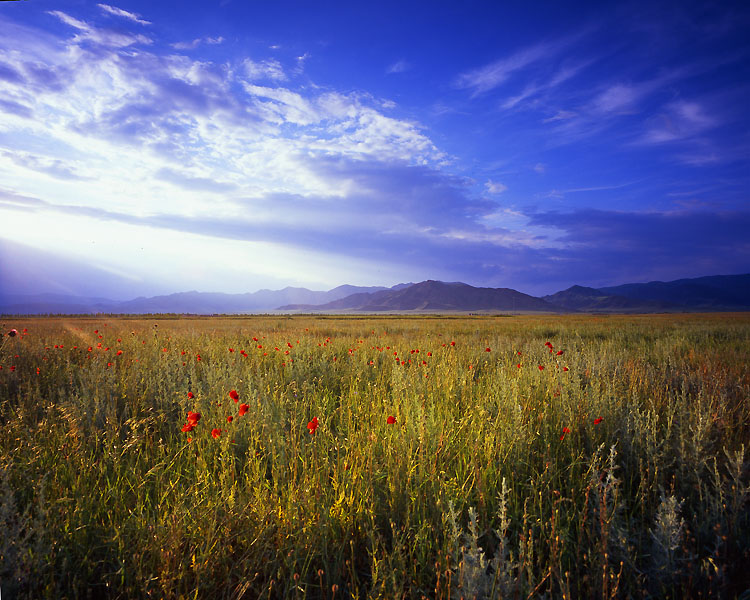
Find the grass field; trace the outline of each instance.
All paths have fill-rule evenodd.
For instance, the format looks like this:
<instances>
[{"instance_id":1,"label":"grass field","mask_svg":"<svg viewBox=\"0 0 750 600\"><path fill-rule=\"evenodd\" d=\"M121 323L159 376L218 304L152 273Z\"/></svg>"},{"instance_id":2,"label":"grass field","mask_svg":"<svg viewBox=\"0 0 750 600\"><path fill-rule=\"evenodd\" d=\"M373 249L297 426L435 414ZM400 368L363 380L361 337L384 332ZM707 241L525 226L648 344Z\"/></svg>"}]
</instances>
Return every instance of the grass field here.
<instances>
[{"instance_id":1,"label":"grass field","mask_svg":"<svg viewBox=\"0 0 750 600\"><path fill-rule=\"evenodd\" d=\"M3 598L541 598L750 598L750 314L490 317L5 318L0 345L0 588Z\"/></svg>"}]
</instances>

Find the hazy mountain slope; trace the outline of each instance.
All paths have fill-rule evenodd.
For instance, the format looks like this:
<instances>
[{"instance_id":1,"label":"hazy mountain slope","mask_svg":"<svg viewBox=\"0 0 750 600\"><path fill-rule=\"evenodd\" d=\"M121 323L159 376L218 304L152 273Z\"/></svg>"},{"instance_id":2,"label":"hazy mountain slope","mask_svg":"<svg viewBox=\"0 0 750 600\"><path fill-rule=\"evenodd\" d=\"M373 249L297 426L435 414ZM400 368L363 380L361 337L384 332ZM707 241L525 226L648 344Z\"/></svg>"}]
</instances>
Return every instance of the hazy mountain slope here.
<instances>
[{"instance_id":1,"label":"hazy mountain slope","mask_svg":"<svg viewBox=\"0 0 750 600\"><path fill-rule=\"evenodd\" d=\"M745 310L750 309L750 274L737 275L711 276L689 279L683 279L667 282L656 281L647 283L635 283L603 288L599 288L601 292L612 295L618 295L633 299L666 302L693 309L718 310Z\"/></svg>"},{"instance_id":2,"label":"hazy mountain slope","mask_svg":"<svg viewBox=\"0 0 750 600\"><path fill-rule=\"evenodd\" d=\"M608 294L594 288L579 286L573 286L566 290L542 297L545 301L572 311L595 312L658 312L678 308L676 304L660 301L643 300Z\"/></svg>"}]
</instances>

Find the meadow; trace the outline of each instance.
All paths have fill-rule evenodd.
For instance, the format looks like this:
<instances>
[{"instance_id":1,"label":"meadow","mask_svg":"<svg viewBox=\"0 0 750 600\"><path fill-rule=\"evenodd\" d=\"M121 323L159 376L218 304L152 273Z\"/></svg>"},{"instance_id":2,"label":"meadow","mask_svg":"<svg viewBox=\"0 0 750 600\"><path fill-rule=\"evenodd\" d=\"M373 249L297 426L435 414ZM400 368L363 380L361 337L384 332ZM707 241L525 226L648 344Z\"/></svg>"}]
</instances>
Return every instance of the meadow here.
<instances>
[{"instance_id":1,"label":"meadow","mask_svg":"<svg viewBox=\"0 0 750 600\"><path fill-rule=\"evenodd\" d=\"M750 598L750 313L736 314L619 316L221 317L205 318L132 317L2 318L0 346L0 588L3 598L324 598L434 599L489 598Z\"/></svg>"}]
</instances>

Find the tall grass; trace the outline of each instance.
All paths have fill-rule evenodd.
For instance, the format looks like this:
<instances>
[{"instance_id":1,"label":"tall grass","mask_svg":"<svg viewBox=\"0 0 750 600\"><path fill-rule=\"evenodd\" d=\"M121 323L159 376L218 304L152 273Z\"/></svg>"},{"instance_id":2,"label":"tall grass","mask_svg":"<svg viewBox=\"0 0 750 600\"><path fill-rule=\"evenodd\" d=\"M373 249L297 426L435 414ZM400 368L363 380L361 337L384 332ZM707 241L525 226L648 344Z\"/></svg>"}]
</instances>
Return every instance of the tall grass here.
<instances>
[{"instance_id":1,"label":"tall grass","mask_svg":"<svg viewBox=\"0 0 750 600\"><path fill-rule=\"evenodd\" d=\"M750 314L607 317L263 317L187 319L70 318L5 320L2 331L27 328L26 335L0 339L0 589L4 598L513 598L748 597L750 553ZM193 431L181 432L188 410L203 415ZM316 416L320 425L313 435L306 426Z\"/></svg>"}]
</instances>

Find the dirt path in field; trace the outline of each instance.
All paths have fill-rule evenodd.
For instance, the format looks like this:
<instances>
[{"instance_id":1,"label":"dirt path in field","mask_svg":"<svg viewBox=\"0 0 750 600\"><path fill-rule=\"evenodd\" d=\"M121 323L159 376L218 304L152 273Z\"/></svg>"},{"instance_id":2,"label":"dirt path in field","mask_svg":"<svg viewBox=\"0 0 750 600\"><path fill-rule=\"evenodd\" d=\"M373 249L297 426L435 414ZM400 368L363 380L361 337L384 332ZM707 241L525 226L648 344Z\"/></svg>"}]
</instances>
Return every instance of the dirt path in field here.
<instances>
[{"instance_id":1,"label":"dirt path in field","mask_svg":"<svg viewBox=\"0 0 750 600\"><path fill-rule=\"evenodd\" d=\"M93 345L93 337L89 334L85 333L79 329L75 328L68 322L64 322L63 325L64 329L70 333L71 333L80 339L88 345Z\"/></svg>"}]
</instances>

